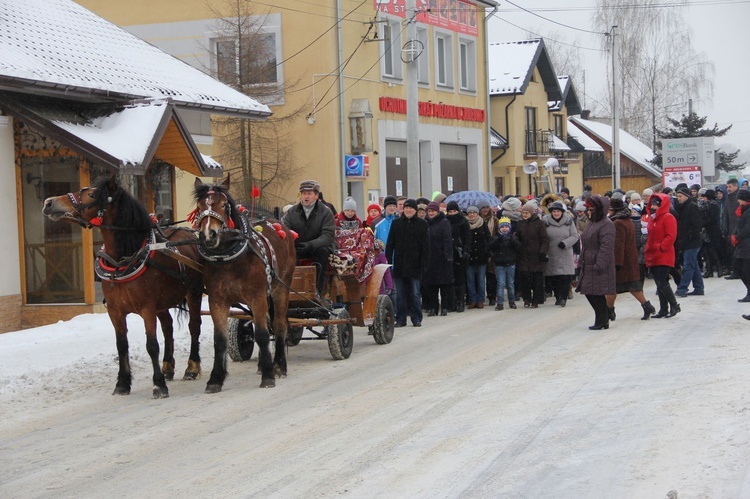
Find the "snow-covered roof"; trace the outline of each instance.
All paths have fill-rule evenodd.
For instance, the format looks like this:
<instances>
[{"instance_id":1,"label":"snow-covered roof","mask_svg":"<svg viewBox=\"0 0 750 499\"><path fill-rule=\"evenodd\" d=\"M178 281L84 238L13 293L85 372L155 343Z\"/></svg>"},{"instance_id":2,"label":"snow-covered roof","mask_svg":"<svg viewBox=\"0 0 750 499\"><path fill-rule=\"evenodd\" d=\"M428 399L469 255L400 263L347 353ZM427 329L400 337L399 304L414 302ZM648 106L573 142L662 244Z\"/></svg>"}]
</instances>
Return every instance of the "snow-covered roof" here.
<instances>
[{"instance_id":1,"label":"snow-covered roof","mask_svg":"<svg viewBox=\"0 0 750 499\"><path fill-rule=\"evenodd\" d=\"M524 94L533 74L534 69L538 66L549 100L561 100L562 96L559 85L542 39L533 39L520 41L495 43L490 43L488 49L488 59L489 91L490 95L503 95Z\"/></svg>"},{"instance_id":2,"label":"snow-covered roof","mask_svg":"<svg viewBox=\"0 0 750 499\"><path fill-rule=\"evenodd\" d=\"M619 130L619 143L620 153L624 155L634 162L638 164L654 176L661 177L661 171L648 161L653 158L654 154L650 147L644 144L624 130ZM586 120L576 117L569 117L569 124L572 123L585 133L590 133L603 142L611 147L612 131L612 126L590 120Z\"/></svg>"},{"instance_id":3,"label":"snow-covered roof","mask_svg":"<svg viewBox=\"0 0 750 499\"><path fill-rule=\"evenodd\" d=\"M262 118L271 114L268 107L220 82L210 76L171 56L69 0L0 0L0 88L55 94L104 99L171 98L177 106L213 112Z\"/></svg>"},{"instance_id":4,"label":"snow-covered roof","mask_svg":"<svg viewBox=\"0 0 750 499\"><path fill-rule=\"evenodd\" d=\"M550 140L549 149L553 151L571 151L570 147L561 139L554 134L550 134Z\"/></svg>"},{"instance_id":5,"label":"snow-covered roof","mask_svg":"<svg viewBox=\"0 0 750 499\"><path fill-rule=\"evenodd\" d=\"M496 149L505 149L508 147L508 143L506 139L498 132L494 128L490 127L490 140L491 148Z\"/></svg>"},{"instance_id":6,"label":"snow-covered roof","mask_svg":"<svg viewBox=\"0 0 750 499\"><path fill-rule=\"evenodd\" d=\"M207 164L203 159L184 124L174 109L173 103L168 99L151 100L135 102L125 105L83 103L43 97L0 92L0 109L52 137L64 145L85 156L95 163L120 173L144 174L154 159L160 159L198 176L219 176L222 172L221 166L214 162Z\"/></svg>"},{"instance_id":7,"label":"snow-covered roof","mask_svg":"<svg viewBox=\"0 0 750 499\"><path fill-rule=\"evenodd\" d=\"M604 152L604 149L579 128L575 125L573 121L569 119L567 127L568 136L571 137L583 147L585 151L594 152Z\"/></svg>"}]
</instances>

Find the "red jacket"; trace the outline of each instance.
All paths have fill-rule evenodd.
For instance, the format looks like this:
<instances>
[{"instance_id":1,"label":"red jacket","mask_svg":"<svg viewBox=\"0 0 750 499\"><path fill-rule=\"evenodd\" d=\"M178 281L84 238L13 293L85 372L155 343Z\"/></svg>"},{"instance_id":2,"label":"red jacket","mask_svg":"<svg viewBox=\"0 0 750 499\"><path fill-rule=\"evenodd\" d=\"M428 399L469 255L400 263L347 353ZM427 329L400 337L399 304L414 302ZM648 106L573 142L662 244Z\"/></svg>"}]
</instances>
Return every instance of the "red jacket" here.
<instances>
[{"instance_id":1,"label":"red jacket","mask_svg":"<svg viewBox=\"0 0 750 499\"><path fill-rule=\"evenodd\" d=\"M657 196L661 199L661 204L655 213L651 215L651 220L648 227L648 237L645 248L645 262L647 267L663 266L674 267L675 263L675 250L674 246L677 233L677 222L674 216L670 212L670 208L671 204L670 199L666 194L657 193L652 196Z\"/></svg>"}]
</instances>

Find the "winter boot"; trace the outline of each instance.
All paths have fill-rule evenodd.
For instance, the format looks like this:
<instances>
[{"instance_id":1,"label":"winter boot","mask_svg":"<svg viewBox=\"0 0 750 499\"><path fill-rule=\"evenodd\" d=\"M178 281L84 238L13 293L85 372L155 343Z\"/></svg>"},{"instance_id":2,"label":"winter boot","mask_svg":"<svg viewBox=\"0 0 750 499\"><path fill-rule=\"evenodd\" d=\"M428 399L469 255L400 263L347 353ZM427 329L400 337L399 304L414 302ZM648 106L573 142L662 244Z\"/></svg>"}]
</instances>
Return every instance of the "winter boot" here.
<instances>
[{"instance_id":1,"label":"winter boot","mask_svg":"<svg viewBox=\"0 0 750 499\"><path fill-rule=\"evenodd\" d=\"M427 316L429 317L433 317L438 315L436 314L438 313L436 309L429 309Z\"/></svg>"},{"instance_id":2,"label":"winter boot","mask_svg":"<svg viewBox=\"0 0 750 499\"><path fill-rule=\"evenodd\" d=\"M669 310L669 303L667 299L661 294L659 294L660 308L657 314L653 315L652 318L663 318L668 316Z\"/></svg>"},{"instance_id":3,"label":"winter boot","mask_svg":"<svg viewBox=\"0 0 750 499\"><path fill-rule=\"evenodd\" d=\"M516 305L515 301L509 301L509 306L511 309L515 309L517 308Z\"/></svg>"},{"instance_id":4,"label":"winter boot","mask_svg":"<svg viewBox=\"0 0 750 499\"><path fill-rule=\"evenodd\" d=\"M495 307L496 312L497 311L501 311L504 310L504 306L503 303L497 303Z\"/></svg>"},{"instance_id":5,"label":"winter boot","mask_svg":"<svg viewBox=\"0 0 750 499\"><path fill-rule=\"evenodd\" d=\"M567 299L565 298L561 298L560 301L559 306L561 307L565 307L567 302Z\"/></svg>"},{"instance_id":6,"label":"winter boot","mask_svg":"<svg viewBox=\"0 0 750 499\"><path fill-rule=\"evenodd\" d=\"M679 303L675 302L676 303L671 304L669 313L667 314L667 318L670 318L674 316L681 311L681 309Z\"/></svg>"},{"instance_id":7,"label":"winter boot","mask_svg":"<svg viewBox=\"0 0 750 499\"><path fill-rule=\"evenodd\" d=\"M615 321L616 319L615 307L610 307L612 308L608 308L608 315L609 321Z\"/></svg>"},{"instance_id":8,"label":"winter boot","mask_svg":"<svg viewBox=\"0 0 750 499\"><path fill-rule=\"evenodd\" d=\"M649 320L652 314L655 314L656 310L650 302L651 301L647 301L641 305L643 309L644 313L643 318L642 316L641 320Z\"/></svg>"},{"instance_id":9,"label":"winter boot","mask_svg":"<svg viewBox=\"0 0 750 499\"><path fill-rule=\"evenodd\" d=\"M445 308L441 308L440 315L441 316L447 316L448 312L449 311Z\"/></svg>"},{"instance_id":10,"label":"winter boot","mask_svg":"<svg viewBox=\"0 0 750 499\"><path fill-rule=\"evenodd\" d=\"M460 285L455 287L454 294L454 298L456 305L457 312L461 313L465 311L466 297L466 289L465 285Z\"/></svg>"}]
</instances>

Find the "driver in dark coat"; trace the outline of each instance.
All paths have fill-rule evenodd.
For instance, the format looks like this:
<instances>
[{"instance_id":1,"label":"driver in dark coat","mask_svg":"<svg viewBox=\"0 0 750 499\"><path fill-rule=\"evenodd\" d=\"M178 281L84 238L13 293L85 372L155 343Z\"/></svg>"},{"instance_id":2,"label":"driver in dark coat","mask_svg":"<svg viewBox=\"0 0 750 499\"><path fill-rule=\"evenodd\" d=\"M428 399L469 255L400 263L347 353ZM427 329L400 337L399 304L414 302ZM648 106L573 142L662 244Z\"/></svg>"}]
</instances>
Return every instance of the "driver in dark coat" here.
<instances>
[{"instance_id":1,"label":"driver in dark coat","mask_svg":"<svg viewBox=\"0 0 750 499\"><path fill-rule=\"evenodd\" d=\"M298 264L300 259L311 259L319 266L317 276L317 287L318 293L322 292L329 256L335 250L335 234L336 226L334 214L323 202L319 201L320 185L312 179L301 182L299 190L299 202L288 210L281 221L289 228L297 233L299 237L295 240L296 255Z\"/></svg>"}]
</instances>

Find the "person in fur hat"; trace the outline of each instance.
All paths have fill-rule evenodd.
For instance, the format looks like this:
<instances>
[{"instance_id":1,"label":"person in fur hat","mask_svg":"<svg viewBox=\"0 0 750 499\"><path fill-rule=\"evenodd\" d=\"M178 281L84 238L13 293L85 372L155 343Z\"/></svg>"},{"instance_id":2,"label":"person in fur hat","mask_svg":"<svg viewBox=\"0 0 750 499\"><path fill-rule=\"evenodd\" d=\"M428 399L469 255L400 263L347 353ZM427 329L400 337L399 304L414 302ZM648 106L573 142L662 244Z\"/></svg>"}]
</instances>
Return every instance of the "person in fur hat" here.
<instances>
[{"instance_id":1,"label":"person in fur hat","mask_svg":"<svg viewBox=\"0 0 750 499\"><path fill-rule=\"evenodd\" d=\"M541 199L539 203L539 207L542 211L541 215L545 215L549 214L549 205L557 201L561 201L561 198L557 194L551 193L546 193Z\"/></svg>"},{"instance_id":2,"label":"person in fur hat","mask_svg":"<svg viewBox=\"0 0 750 499\"><path fill-rule=\"evenodd\" d=\"M626 206L622 199L614 198L610 200L609 217L614 224L616 231L614 248L615 254L616 282L616 294L606 295L609 317L610 322L616 320L615 303L618 294L628 292L640 302L644 314L640 320L648 320L656 311L652 304L645 297L643 291L643 283L638 261L639 256L636 241L635 227L631 219L631 209Z\"/></svg>"}]
</instances>

